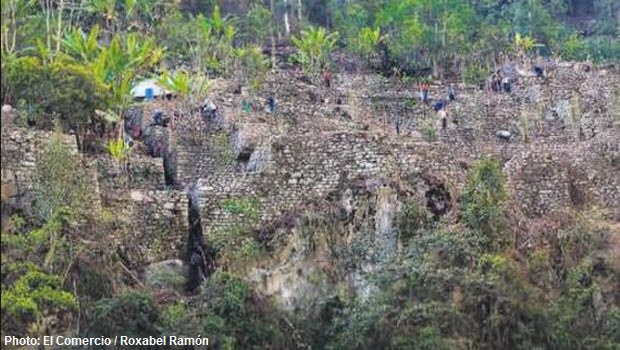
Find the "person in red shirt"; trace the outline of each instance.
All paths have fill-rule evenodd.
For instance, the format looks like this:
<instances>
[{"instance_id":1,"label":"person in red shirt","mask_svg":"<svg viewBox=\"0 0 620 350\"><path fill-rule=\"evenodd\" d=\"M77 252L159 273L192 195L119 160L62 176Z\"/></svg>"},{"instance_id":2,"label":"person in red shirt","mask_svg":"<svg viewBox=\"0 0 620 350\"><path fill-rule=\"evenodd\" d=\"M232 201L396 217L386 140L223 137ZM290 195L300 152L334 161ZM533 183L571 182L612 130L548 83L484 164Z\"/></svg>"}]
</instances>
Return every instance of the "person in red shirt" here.
<instances>
[{"instance_id":1,"label":"person in red shirt","mask_svg":"<svg viewBox=\"0 0 620 350\"><path fill-rule=\"evenodd\" d=\"M426 103L429 99L430 85L427 81L423 81L420 85L420 93L422 101Z\"/></svg>"},{"instance_id":2,"label":"person in red shirt","mask_svg":"<svg viewBox=\"0 0 620 350\"><path fill-rule=\"evenodd\" d=\"M332 74L331 73L329 70L325 69L323 72L323 79L326 87L329 88L331 87Z\"/></svg>"}]
</instances>

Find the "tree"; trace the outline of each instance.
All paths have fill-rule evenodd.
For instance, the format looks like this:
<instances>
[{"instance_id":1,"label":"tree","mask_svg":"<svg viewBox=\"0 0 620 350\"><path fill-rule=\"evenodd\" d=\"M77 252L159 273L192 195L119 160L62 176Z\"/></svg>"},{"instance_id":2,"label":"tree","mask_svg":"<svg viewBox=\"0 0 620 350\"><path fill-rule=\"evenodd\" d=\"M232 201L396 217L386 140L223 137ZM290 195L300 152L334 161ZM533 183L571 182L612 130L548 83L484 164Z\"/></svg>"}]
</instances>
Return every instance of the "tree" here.
<instances>
[{"instance_id":1,"label":"tree","mask_svg":"<svg viewBox=\"0 0 620 350\"><path fill-rule=\"evenodd\" d=\"M247 14L246 19L246 25L247 29L248 41L253 43L259 46L262 46L269 34L271 24L270 20L271 18L271 14L269 10L260 4L256 4Z\"/></svg>"}]
</instances>

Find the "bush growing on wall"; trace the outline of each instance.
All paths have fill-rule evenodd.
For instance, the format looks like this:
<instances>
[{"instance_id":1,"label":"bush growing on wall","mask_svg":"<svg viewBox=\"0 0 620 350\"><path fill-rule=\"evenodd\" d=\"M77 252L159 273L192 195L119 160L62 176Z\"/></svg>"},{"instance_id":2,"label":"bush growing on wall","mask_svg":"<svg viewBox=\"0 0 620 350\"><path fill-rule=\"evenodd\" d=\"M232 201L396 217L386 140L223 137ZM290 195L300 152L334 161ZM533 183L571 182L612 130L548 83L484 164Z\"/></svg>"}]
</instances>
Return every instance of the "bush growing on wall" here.
<instances>
[{"instance_id":1,"label":"bush growing on wall","mask_svg":"<svg viewBox=\"0 0 620 350\"><path fill-rule=\"evenodd\" d=\"M86 214L92 211L92 193L90 189L90 179L78 155L72 154L70 148L61 140L60 135L55 134L51 142L37 157L34 178L34 191L35 195L34 210L38 219L45 221L54 213L63 207L71 208L77 215Z\"/></svg>"},{"instance_id":2,"label":"bush growing on wall","mask_svg":"<svg viewBox=\"0 0 620 350\"><path fill-rule=\"evenodd\" d=\"M201 311L208 316L203 319L203 331L207 334L217 334L221 336L214 338L214 344L216 348L238 348L242 349L255 347L286 348L291 348L292 344L285 345L286 335L272 317L264 311L266 305L262 305L256 298L250 286L244 279L229 273L222 272L214 275L206 282L199 298Z\"/></svg>"},{"instance_id":3,"label":"bush growing on wall","mask_svg":"<svg viewBox=\"0 0 620 350\"><path fill-rule=\"evenodd\" d=\"M105 86L97 80L93 72L83 66L62 61L57 61L50 64L43 64L39 58L27 56L10 60L3 65L3 79L7 84L3 84L2 99L8 103L25 105L25 110L31 114L31 118L37 117L37 122L43 126L50 127L56 119L65 130L73 129L80 136L88 130L95 131L99 121L95 110L105 110L108 105L108 97Z\"/></svg>"},{"instance_id":4,"label":"bush growing on wall","mask_svg":"<svg viewBox=\"0 0 620 350\"><path fill-rule=\"evenodd\" d=\"M499 231L503 214L502 202L505 198L504 181L499 162L496 160L488 158L483 158L475 163L469 173L468 180L463 192L461 200L461 215L464 221L470 228L493 235ZM495 237L489 237L491 240Z\"/></svg>"}]
</instances>

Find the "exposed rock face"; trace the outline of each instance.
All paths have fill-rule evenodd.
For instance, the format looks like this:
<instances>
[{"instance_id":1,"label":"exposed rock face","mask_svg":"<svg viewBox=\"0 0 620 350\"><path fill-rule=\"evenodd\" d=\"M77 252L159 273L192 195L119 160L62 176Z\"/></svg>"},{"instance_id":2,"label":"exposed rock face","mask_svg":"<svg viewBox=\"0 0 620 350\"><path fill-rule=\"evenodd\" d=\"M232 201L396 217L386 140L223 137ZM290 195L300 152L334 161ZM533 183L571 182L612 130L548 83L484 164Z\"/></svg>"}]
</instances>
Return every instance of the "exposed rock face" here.
<instances>
[{"instance_id":1,"label":"exposed rock face","mask_svg":"<svg viewBox=\"0 0 620 350\"><path fill-rule=\"evenodd\" d=\"M396 216L400 206L397 197L396 192L387 187L383 187L378 192L375 219L375 232L380 250L381 258L386 259L392 258L397 255L398 241L398 233L395 226Z\"/></svg>"},{"instance_id":2,"label":"exposed rock face","mask_svg":"<svg viewBox=\"0 0 620 350\"><path fill-rule=\"evenodd\" d=\"M273 258L250 271L248 277L264 295L275 297L281 307L288 310L305 309L313 305L314 301L318 300L332 287L328 277L328 270L333 267L332 258L325 233L317 233L304 232L300 229L294 229L285 236L283 241L279 242L279 248L272 254Z\"/></svg>"},{"instance_id":3,"label":"exposed rock face","mask_svg":"<svg viewBox=\"0 0 620 350\"><path fill-rule=\"evenodd\" d=\"M401 206L398 191L390 185L369 180L356 182L350 187L344 188L331 195L331 201L319 203L308 209L308 214L290 222L293 226L282 223L271 230L273 236L269 238L268 246L274 249L265 260L256 264L248 275L258 290L265 295L272 296L279 305L288 310L313 310L315 301L319 300L338 286L344 287L362 297L370 295L374 288L368 278L369 274L383 267L397 256L399 244L397 225L397 217ZM317 208L332 208L319 214Z\"/></svg>"}]
</instances>

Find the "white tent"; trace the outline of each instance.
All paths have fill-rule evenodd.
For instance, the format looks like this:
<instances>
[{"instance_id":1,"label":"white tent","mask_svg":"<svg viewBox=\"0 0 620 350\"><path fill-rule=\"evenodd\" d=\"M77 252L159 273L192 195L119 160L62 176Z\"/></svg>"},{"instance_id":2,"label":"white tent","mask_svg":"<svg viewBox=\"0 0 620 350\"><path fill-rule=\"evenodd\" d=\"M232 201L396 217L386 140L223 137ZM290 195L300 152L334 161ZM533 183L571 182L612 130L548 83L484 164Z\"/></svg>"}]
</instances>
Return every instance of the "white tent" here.
<instances>
[{"instance_id":1,"label":"white tent","mask_svg":"<svg viewBox=\"0 0 620 350\"><path fill-rule=\"evenodd\" d=\"M161 87L156 79L145 79L136 83L131 90L131 94L133 98L137 99L146 98L148 89L152 89L153 93L153 97L161 97L169 93L165 89Z\"/></svg>"}]
</instances>

